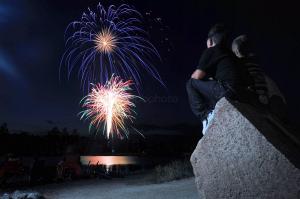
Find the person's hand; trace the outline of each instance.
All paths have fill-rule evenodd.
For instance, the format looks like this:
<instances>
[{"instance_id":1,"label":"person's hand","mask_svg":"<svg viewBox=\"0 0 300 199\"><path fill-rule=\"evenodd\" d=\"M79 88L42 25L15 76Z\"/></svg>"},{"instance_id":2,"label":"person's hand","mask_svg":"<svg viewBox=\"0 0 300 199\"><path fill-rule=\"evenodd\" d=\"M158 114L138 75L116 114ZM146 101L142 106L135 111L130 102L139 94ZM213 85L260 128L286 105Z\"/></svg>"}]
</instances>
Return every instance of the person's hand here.
<instances>
[{"instance_id":1,"label":"person's hand","mask_svg":"<svg viewBox=\"0 0 300 199\"><path fill-rule=\"evenodd\" d=\"M191 78L199 80L203 78L206 74L205 72L199 69L196 69L191 76Z\"/></svg>"}]
</instances>

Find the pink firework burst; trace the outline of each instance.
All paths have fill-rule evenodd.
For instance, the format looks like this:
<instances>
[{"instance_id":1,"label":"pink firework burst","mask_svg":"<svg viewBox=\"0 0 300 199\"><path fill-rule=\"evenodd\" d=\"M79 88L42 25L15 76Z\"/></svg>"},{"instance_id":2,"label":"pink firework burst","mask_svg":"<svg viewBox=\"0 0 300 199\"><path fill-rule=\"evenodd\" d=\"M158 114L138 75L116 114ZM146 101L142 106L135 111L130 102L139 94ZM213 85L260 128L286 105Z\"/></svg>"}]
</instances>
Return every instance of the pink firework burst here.
<instances>
[{"instance_id":1,"label":"pink firework burst","mask_svg":"<svg viewBox=\"0 0 300 199\"><path fill-rule=\"evenodd\" d=\"M124 134L128 136L128 131L124 122L128 120L132 122L134 118L133 114L135 114L134 110L135 105L132 101L136 98L141 98L135 95L131 94L132 90L130 86L134 84L132 80L124 81L118 76L113 76L103 85L99 84L92 84L92 88L90 93L81 100L82 106L85 110L80 113L81 119L85 118L91 120L89 129L90 128L94 127L98 130L102 128L104 133L108 139L115 134L120 137Z\"/></svg>"}]
</instances>

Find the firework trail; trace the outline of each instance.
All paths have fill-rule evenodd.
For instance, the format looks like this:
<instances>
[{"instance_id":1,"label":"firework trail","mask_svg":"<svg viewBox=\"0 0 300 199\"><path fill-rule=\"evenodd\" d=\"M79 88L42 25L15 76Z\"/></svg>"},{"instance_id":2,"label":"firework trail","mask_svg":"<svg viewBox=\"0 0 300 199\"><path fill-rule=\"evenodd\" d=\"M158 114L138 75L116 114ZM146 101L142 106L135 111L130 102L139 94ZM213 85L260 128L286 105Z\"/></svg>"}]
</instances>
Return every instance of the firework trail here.
<instances>
[{"instance_id":1,"label":"firework trail","mask_svg":"<svg viewBox=\"0 0 300 199\"><path fill-rule=\"evenodd\" d=\"M131 114L136 114L132 110L135 106L132 100L140 97L130 94L131 88L129 87L133 85L133 80L125 81L121 80L119 76L112 76L110 80L105 83L104 85L98 84L93 85L89 94L81 100L82 106L85 110L79 113L81 115L81 119L85 118L91 120L90 125L90 129L94 126L98 130L103 126L103 132L106 136L108 138L112 137L115 134L120 137L124 134L128 137L128 131L125 125L125 121L128 120L132 121L135 117Z\"/></svg>"},{"instance_id":2,"label":"firework trail","mask_svg":"<svg viewBox=\"0 0 300 199\"><path fill-rule=\"evenodd\" d=\"M75 21L69 24L66 30L65 36L66 42L66 50L63 55L60 68L66 64L69 78L72 72L77 71L83 89L88 88L91 84L96 82L105 83L113 73L125 79L133 79L138 90L141 83L140 73L141 69L145 70L163 85L165 85L157 71L153 66L152 60L156 58L160 58L158 52L152 43L147 39L147 35L142 26L142 15L135 9L125 4L118 7L111 5L106 9L99 3L95 12L88 8L88 13L84 13L79 21Z\"/></svg>"}]
</instances>

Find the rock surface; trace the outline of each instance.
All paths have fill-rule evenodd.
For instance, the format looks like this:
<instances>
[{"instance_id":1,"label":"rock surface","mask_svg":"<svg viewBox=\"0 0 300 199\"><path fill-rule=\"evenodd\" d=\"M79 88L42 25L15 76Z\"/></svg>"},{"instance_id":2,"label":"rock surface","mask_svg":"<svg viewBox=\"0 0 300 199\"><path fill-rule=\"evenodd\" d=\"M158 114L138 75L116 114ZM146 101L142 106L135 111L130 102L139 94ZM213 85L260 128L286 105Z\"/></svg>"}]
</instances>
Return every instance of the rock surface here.
<instances>
[{"instance_id":1,"label":"rock surface","mask_svg":"<svg viewBox=\"0 0 300 199\"><path fill-rule=\"evenodd\" d=\"M191 157L191 161L195 175L195 179L199 195L201 199L238 198L265 198L288 198L293 199L300 198L300 174L299 165L300 157L299 142L275 121L271 117L249 105L238 103L232 103L223 98L217 104L214 113L214 115L203 137L199 142Z\"/></svg>"}]
</instances>

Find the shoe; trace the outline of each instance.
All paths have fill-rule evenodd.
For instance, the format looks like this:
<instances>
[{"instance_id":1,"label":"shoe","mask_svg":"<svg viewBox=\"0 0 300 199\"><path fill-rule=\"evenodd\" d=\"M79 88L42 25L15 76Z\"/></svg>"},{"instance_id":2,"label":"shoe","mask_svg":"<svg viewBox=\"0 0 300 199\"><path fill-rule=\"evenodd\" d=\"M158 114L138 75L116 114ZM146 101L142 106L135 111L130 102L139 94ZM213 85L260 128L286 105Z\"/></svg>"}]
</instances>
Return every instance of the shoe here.
<instances>
[{"instance_id":1,"label":"shoe","mask_svg":"<svg viewBox=\"0 0 300 199\"><path fill-rule=\"evenodd\" d=\"M207 118L202 121L203 126L202 133L204 136L205 134L205 133L208 127L211 122L211 121L213 118L214 114L214 110L212 111L208 114Z\"/></svg>"},{"instance_id":2,"label":"shoe","mask_svg":"<svg viewBox=\"0 0 300 199\"><path fill-rule=\"evenodd\" d=\"M202 131L203 136L204 135L207 127L208 122L207 119L204 119L202 122L202 127L203 125Z\"/></svg>"},{"instance_id":3,"label":"shoe","mask_svg":"<svg viewBox=\"0 0 300 199\"><path fill-rule=\"evenodd\" d=\"M214 110L213 110L208 114L207 121L207 127L209 125L214 116Z\"/></svg>"}]
</instances>

